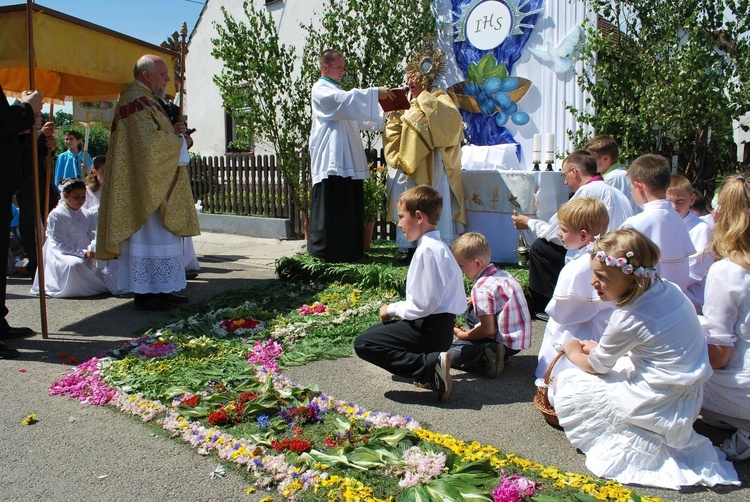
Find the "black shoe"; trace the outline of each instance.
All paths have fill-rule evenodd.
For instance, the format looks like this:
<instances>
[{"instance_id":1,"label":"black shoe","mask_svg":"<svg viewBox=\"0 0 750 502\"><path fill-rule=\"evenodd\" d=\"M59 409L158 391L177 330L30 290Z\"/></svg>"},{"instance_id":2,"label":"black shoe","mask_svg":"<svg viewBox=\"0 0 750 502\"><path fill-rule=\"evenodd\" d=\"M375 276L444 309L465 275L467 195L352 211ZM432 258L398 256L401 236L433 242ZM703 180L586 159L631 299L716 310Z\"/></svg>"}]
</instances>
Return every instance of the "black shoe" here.
<instances>
[{"instance_id":1,"label":"black shoe","mask_svg":"<svg viewBox=\"0 0 750 502\"><path fill-rule=\"evenodd\" d=\"M161 293L158 295L161 300L174 305L186 304L190 301L188 297L179 295L172 293Z\"/></svg>"},{"instance_id":2,"label":"black shoe","mask_svg":"<svg viewBox=\"0 0 750 502\"><path fill-rule=\"evenodd\" d=\"M30 328L26 327L12 327L8 326L4 328L0 328L0 340L5 340L17 338L21 338L33 336L35 335L34 331Z\"/></svg>"},{"instance_id":3,"label":"black shoe","mask_svg":"<svg viewBox=\"0 0 750 502\"><path fill-rule=\"evenodd\" d=\"M549 321L549 315L545 312L536 312L533 317L538 320L546 322Z\"/></svg>"},{"instance_id":4,"label":"black shoe","mask_svg":"<svg viewBox=\"0 0 750 502\"><path fill-rule=\"evenodd\" d=\"M135 310L158 311L168 311L173 309L175 305L160 298L160 294L135 294Z\"/></svg>"},{"instance_id":5,"label":"black shoe","mask_svg":"<svg viewBox=\"0 0 750 502\"><path fill-rule=\"evenodd\" d=\"M192 280L196 279L199 275L199 273L197 272L186 272L186 280Z\"/></svg>"},{"instance_id":6,"label":"black shoe","mask_svg":"<svg viewBox=\"0 0 750 502\"><path fill-rule=\"evenodd\" d=\"M20 352L14 348L8 346L0 342L0 359L12 359L17 358L20 354Z\"/></svg>"},{"instance_id":7,"label":"black shoe","mask_svg":"<svg viewBox=\"0 0 750 502\"><path fill-rule=\"evenodd\" d=\"M450 396L452 384L452 379L450 373L450 355L446 352L441 352L438 356L438 360L435 369L434 380L433 384L438 396L438 400L442 402L447 402Z\"/></svg>"}]
</instances>

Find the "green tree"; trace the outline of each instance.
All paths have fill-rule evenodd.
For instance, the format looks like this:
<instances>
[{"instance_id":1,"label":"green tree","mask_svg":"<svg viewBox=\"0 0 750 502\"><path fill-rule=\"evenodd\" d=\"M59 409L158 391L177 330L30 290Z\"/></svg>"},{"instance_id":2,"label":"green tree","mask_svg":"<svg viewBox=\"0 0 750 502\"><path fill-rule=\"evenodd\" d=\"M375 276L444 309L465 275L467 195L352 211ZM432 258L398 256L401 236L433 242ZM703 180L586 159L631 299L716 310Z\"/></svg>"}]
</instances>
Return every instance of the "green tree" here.
<instances>
[{"instance_id":1,"label":"green tree","mask_svg":"<svg viewBox=\"0 0 750 502\"><path fill-rule=\"evenodd\" d=\"M302 218L306 222L309 203L308 138L311 125L310 89L320 75L318 57L325 48L339 49L347 57L348 86L396 85L403 82L403 63L414 42L419 42L435 27L429 0L413 2L386 2L382 0L329 0L321 17L321 22L302 26L307 33L307 40L300 60L295 47L280 43L277 27L269 12L246 1L242 4L247 21L237 21L224 10L224 23L216 25L217 33L212 54L225 63L222 73L214 79L220 90L225 106L237 123L237 145L264 144L274 152L286 184L291 187L292 195L303 213Z\"/></svg>"},{"instance_id":2,"label":"green tree","mask_svg":"<svg viewBox=\"0 0 750 502\"><path fill-rule=\"evenodd\" d=\"M347 73L341 85L345 88L384 86L392 87L405 85L404 71L406 57L426 39L435 37L435 20L432 8L432 0L419 0L407 2L396 2L384 0L329 0L318 23L311 23L305 26L308 36L304 52L304 63L305 73L316 79L319 74L318 57L323 50L332 49L340 51L346 58ZM379 133L363 132L369 150Z\"/></svg>"},{"instance_id":3,"label":"green tree","mask_svg":"<svg viewBox=\"0 0 750 502\"><path fill-rule=\"evenodd\" d=\"M586 105L593 105L595 113L571 106L567 107L581 123L593 126L597 134L609 134L619 142L623 159L627 161L646 153L656 153L677 158L677 167L701 190L712 194L717 174L737 169L736 149L732 137L733 120L750 111L750 50L747 37L750 8L747 0L589 0L588 4L599 17L608 20L619 30L601 30L592 23L586 23L586 37L578 58L583 62L583 70L577 74L579 87L591 96ZM567 131L577 147L588 139L582 131Z\"/></svg>"},{"instance_id":4,"label":"green tree","mask_svg":"<svg viewBox=\"0 0 750 502\"><path fill-rule=\"evenodd\" d=\"M280 43L277 27L271 15L264 9L256 9L253 4L246 1L242 4L247 22L237 21L222 7L225 22L216 26L218 38L212 40L214 48L211 54L225 64L220 75L213 78L219 88L226 108L237 122L237 139L231 146L263 143L273 151L285 182L291 189L291 194L298 206L303 209L302 219L307 222L308 193L306 172L306 139L310 126L307 91L299 71L295 67L295 47Z\"/></svg>"}]
</instances>

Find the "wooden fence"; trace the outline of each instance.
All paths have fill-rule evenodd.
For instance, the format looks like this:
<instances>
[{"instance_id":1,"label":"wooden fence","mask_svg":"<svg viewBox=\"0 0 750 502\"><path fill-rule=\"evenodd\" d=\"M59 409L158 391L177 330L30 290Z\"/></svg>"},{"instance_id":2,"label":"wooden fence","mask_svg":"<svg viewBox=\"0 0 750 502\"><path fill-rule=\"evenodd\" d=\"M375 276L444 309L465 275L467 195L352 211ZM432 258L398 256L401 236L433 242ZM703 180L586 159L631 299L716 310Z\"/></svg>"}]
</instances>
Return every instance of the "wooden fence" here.
<instances>
[{"instance_id":1,"label":"wooden fence","mask_svg":"<svg viewBox=\"0 0 750 502\"><path fill-rule=\"evenodd\" d=\"M229 153L224 156L204 157L193 157L189 165L190 176L194 200L200 200L204 213L285 218L290 220L293 231L298 239L304 237L304 224L301 216L302 212L293 199L290 188L284 181L274 155L255 155L247 153ZM373 230L373 238L395 240L396 228L393 223L385 221L385 208L383 208ZM382 152L368 151L368 157L383 165ZM309 169L304 169L305 184L309 186Z\"/></svg>"}]
</instances>

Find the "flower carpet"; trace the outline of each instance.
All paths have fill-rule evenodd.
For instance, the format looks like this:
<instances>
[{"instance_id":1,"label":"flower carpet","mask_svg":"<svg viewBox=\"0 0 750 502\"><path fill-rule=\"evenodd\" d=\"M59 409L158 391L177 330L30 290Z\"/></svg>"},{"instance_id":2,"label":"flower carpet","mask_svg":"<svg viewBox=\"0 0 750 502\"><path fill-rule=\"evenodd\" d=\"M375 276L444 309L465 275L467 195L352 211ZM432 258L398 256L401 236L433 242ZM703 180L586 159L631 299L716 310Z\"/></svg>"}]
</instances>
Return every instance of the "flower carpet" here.
<instances>
[{"instance_id":1,"label":"flower carpet","mask_svg":"<svg viewBox=\"0 0 750 502\"><path fill-rule=\"evenodd\" d=\"M337 283L316 285L278 281L265 287L222 296L214 303L185 318L149 332L119 347L79 364L50 387L49 393L73 398L92 405L107 405L161 427L167 434L190 445L199 455L212 456L222 463L211 475L219 478L230 468L248 477L248 493L260 492L266 500L321 501L537 501L652 501L658 499L641 496L616 483L539 464L485 444L464 441L423 427L413 418L364 408L286 379L282 368L325 358L350 356L353 338L378 319L378 306L397 298L399 293Z\"/></svg>"}]
</instances>

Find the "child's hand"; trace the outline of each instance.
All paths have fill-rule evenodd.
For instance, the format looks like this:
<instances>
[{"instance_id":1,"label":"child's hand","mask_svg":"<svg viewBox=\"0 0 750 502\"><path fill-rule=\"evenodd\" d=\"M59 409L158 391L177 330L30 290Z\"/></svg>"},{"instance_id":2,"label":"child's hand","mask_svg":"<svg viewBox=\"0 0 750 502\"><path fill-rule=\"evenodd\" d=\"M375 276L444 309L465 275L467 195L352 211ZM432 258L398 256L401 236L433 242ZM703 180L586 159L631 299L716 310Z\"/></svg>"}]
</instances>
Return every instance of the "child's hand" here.
<instances>
[{"instance_id":1,"label":"child's hand","mask_svg":"<svg viewBox=\"0 0 750 502\"><path fill-rule=\"evenodd\" d=\"M457 326L455 327L454 328L454 334L457 338L462 339L466 339L466 333L468 333L459 327Z\"/></svg>"},{"instance_id":2,"label":"child's hand","mask_svg":"<svg viewBox=\"0 0 750 502\"><path fill-rule=\"evenodd\" d=\"M582 352L582 343L577 339L570 339L563 345L563 349L566 355L570 358L570 356Z\"/></svg>"},{"instance_id":3,"label":"child's hand","mask_svg":"<svg viewBox=\"0 0 750 502\"><path fill-rule=\"evenodd\" d=\"M581 342L582 351L586 354L590 354L590 351L599 345L595 342L590 340L586 340L586 341Z\"/></svg>"},{"instance_id":4,"label":"child's hand","mask_svg":"<svg viewBox=\"0 0 750 502\"><path fill-rule=\"evenodd\" d=\"M380 318L382 323L386 323L390 321L393 317L388 314L388 305L382 305L379 312Z\"/></svg>"}]
</instances>

